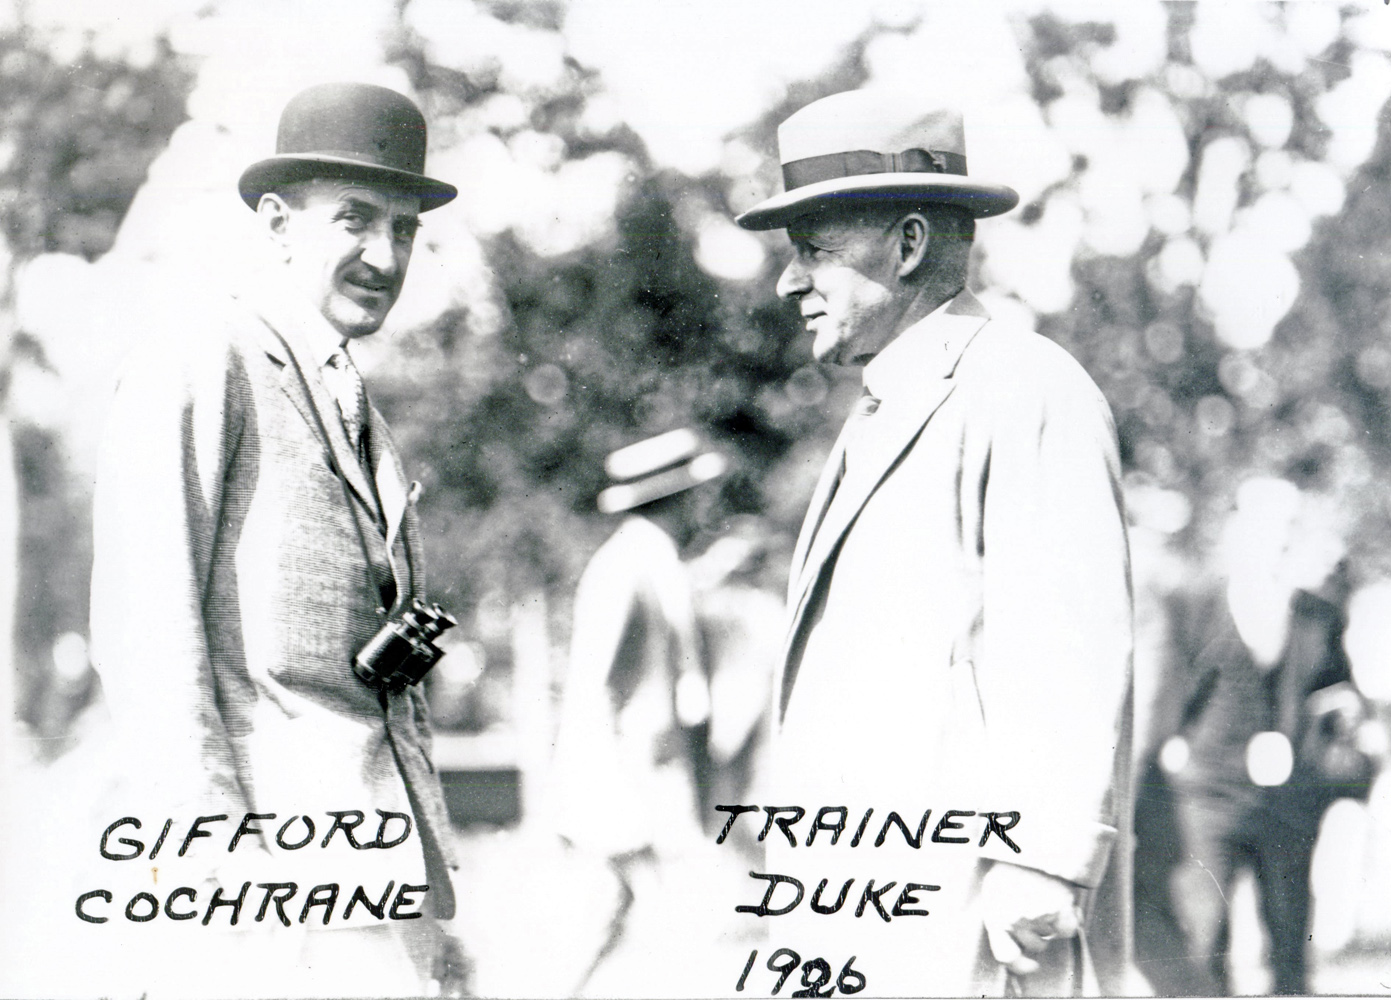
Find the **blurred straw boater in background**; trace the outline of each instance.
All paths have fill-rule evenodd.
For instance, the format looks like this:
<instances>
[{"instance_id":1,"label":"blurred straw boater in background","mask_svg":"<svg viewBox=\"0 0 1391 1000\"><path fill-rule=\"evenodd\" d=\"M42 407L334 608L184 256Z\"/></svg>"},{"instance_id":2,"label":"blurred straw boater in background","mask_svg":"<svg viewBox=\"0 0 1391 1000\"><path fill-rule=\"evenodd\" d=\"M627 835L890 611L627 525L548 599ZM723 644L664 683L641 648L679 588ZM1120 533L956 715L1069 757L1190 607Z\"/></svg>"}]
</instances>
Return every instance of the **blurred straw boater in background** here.
<instances>
[{"instance_id":1,"label":"blurred straw boater in background","mask_svg":"<svg viewBox=\"0 0 1391 1000\"><path fill-rule=\"evenodd\" d=\"M271 256L264 270L232 289L180 290L186 322L163 339L150 332L121 379L110 416L96 493L92 621L94 659L118 722L135 735L143 816L218 820L258 814L236 851L190 850L191 886L211 877L229 900L246 883L295 883L300 894L287 908L302 915L289 930L270 918L252 888L236 933L212 933L235 920L232 909L218 909L206 932L131 967L149 994L413 996L462 988L460 950L437 922L455 913L447 819L430 752L430 735L417 662L408 677L392 678L386 660L353 663L383 627L447 627L448 617L427 606L415 505L418 489L406 481L389 429L369 401L347 347L379 329L401 292L420 215L454 199L455 187L425 175L426 123L415 103L392 90L364 84L324 84L301 92L283 109L275 154L246 168L237 192L257 218ZM327 848L286 854L274 833L285 821L336 811L345 823L367 817L356 842L370 841L378 810L405 818L410 836L390 850L354 850L353 834L321 836ZM389 884L426 888L414 920L381 919L362 906L347 914L351 888L360 883L375 897ZM339 905L299 910L314 883L346 885Z\"/></svg>"},{"instance_id":2,"label":"blurred straw boater in background","mask_svg":"<svg viewBox=\"0 0 1391 1000\"><path fill-rule=\"evenodd\" d=\"M809 893L826 879L823 907L854 877L854 896L841 912L825 916L806 904L770 922L774 938L838 967L852 954L871 995L1125 992L1128 943L1132 608L1116 439L1109 407L1085 371L1058 346L1029 330L994 321L965 287L976 220L1014 208L1016 192L969 175L962 115L912 96L855 91L819 99L788 118L777 132L785 189L737 218L746 229L786 228L793 254L775 290L802 313L816 360L863 368L864 391L833 448L813 495L790 570L788 629L774 697L775 738L769 801L802 806L829 826L848 808L852 824L871 806L875 831L893 809L907 827L856 849L824 832L814 842L770 832L766 870L798 878ZM927 916L852 909L867 880L920 883ZM953 809L1018 813L1008 839L937 835L940 813Z\"/></svg>"}]
</instances>

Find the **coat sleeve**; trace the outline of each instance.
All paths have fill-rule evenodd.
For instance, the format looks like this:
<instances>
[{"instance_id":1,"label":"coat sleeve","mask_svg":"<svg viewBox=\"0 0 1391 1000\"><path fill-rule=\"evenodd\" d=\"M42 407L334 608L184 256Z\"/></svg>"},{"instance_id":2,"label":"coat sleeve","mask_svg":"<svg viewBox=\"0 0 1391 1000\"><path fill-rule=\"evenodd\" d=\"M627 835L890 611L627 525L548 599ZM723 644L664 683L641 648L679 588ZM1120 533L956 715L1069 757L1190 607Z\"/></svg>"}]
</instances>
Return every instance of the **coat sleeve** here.
<instances>
[{"instance_id":1,"label":"coat sleeve","mask_svg":"<svg viewBox=\"0 0 1391 1000\"><path fill-rule=\"evenodd\" d=\"M217 542L228 469L240 437L250 390L241 358L228 347L200 343L168 350L149 349L131 363L119 383L107 420L94 501L94 560L91 611L93 657L117 725L125 735L136 766L131 771L141 799L173 816L227 812L246 807L220 706L219 671L233 668L211 662L204 619L204 605Z\"/></svg>"},{"instance_id":2,"label":"coat sleeve","mask_svg":"<svg viewBox=\"0 0 1391 1000\"><path fill-rule=\"evenodd\" d=\"M1022 851L1016 854L994 837L988 842L988 856L1037 869L1088 887L1099 883L1121 824L1130 822L1128 787L1132 702L1131 685L1132 613L1129 563L1114 425L1105 399L1078 365L1050 343L1045 351L996 399L981 511L983 615L978 683L993 787L1003 789L1000 803L986 807L1020 812L1013 838Z\"/></svg>"}]
</instances>

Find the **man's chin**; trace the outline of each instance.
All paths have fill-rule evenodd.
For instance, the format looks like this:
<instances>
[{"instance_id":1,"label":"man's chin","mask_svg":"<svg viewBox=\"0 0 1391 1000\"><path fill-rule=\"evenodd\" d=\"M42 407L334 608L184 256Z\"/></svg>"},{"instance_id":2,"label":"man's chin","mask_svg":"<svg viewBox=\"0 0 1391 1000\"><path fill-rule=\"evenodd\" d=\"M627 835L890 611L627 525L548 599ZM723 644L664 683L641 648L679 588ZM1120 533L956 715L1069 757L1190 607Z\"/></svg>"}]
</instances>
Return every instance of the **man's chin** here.
<instances>
[{"instance_id":1,"label":"man's chin","mask_svg":"<svg viewBox=\"0 0 1391 1000\"><path fill-rule=\"evenodd\" d=\"M365 308L354 303L333 303L325 313L325 317L333 327L345 337L356 338L370 335L377 332L382 326L390 308L378 310Z\"/></svg>"},{"instance_id":2,"label":"man's chin","mask_svg":"<svg viewBox=\"0 0 1391 1000\"><path fill-rule=\"evenodd\" d=\"M812 349L813 358L820 363L840 365L849 365L854 363L850 356L849 345L843 340L839 338L829 338L823 343L819 337L813 342Z\"/></svg>"}]
</instances>

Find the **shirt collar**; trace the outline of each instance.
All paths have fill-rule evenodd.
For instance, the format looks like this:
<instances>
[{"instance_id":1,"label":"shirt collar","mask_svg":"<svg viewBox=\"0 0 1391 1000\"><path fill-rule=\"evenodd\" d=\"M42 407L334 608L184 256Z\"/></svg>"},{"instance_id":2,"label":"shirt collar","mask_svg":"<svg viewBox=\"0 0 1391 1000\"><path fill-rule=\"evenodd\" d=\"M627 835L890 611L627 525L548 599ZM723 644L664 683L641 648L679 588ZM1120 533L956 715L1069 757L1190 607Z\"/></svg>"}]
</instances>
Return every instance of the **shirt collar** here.
<instances>
[{"instance_id":1,"label":"shirt collar","mask_svg":"<svg viewBox=\"0 0 1391 1000\"><path fill-rule=\"evenodd\" d=\"M865 366L863 375L866 392L882 401L911 394L923 380L951 377L965 348L989 315L981 304L967 291L963 291L898 335Z\"/></svg>"},{"instance_id":2,"label":"shirt collar","mask_svg":"<svg viewBox=\"0 0 1391 1000\"><path fill-rule=\"evenodd\" d=\"M249 285L254 291L251 299L266 318L274 320L274 324L282 335L293 338L297 347L304 351L304 356L321 366L327 364L330 357L346 346L347 338L335 329L305 295L291 285L280 268L268 266L258 269L254 279Z\"/></svg>"}]
</instances>

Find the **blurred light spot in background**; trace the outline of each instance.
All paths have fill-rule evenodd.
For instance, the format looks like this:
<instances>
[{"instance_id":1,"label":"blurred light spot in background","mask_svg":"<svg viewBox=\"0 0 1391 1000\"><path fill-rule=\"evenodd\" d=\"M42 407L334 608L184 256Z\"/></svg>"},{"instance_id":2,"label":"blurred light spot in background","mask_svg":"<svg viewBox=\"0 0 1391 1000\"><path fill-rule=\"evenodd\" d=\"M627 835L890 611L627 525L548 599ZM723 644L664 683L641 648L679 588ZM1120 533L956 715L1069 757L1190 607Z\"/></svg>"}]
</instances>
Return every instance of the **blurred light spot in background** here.
<instances>
[{"instance_id":1,"label":"blurred light spot in background","mask_svg":"<svg viewBox=\"0 0 1391 1000\"><path fill-rule=\"evenodd\" d=\"M74 632L64 632L54 642L51 652L55 677L62 683L73 684L86 676L90 667L87 641L81 634Z\"/></svg>"},{"instance_id":2,"label":"blurred light spot in background","mask_svg":"<svg viewBox=\"0 0 1391 1000\"><path fill-rule=\"evenodd\" d=\"M1163 247L1146 269L1150 282L1163 291L1171 293L1186 285L1191 286L1196 285L1201 281L1206 263L1202 250L1196 241L1184 236L1167 240Z\"/></svg>"},{"instance_id":3,"label":"blurred light spot in background","mask_svg":"<svg viewBox=\"0 0 1391 1000\"><path fill-rule=\"evenodd\" d=\"M1369 387L1381 390L1391 389L1391 349L1384 345L1377 343L1361 350L1356 359L1355 366L1359 380Z\"/></svg>"},{"instance_id":4,"label":"blurred light spot in background","mask_svg":"<svg viewBox=\"0 0 1391 1000\"><path fill-rule=\"evenodd\" d=\"M1071 153L1058 134L1049 127L1039 106L1024 93L999 98L988 111L976 112L966 123L970 173L983 176L1008 177L1011 185L1019 192L1022 205L1039 198L1048 186L1066 178L1071 170L1072 160Z\"/></svg>"},{"instance_id":5,"label":"blurred light spot in background","mask_svg":"<svg viewBox=\"0 0 1391 1000\"><path fill-rule=\"evenodd\" d=\"M1197 187L1193 205L1194 224L1200 229L1210 234L1224 233L1228 229L1239 198L1239 180L1250 163L1250 150L1245 140L1234 136L1224 136L1209 141L1201 152Z\"/></svg>"},{"instance_id":6,"label":"blurred light spot in background","mask_svg":"<svg viewBox=\"0 0 1391 1000\"><path fill-rule=\"evenodd\" d=\"M1185 233L1192 227L1192 218L1191 207L1185 199L1172 194L1150 195L1145 202L1149 213L1151 226L1166 236L1177 236Z\"/></svg>"},{"instance_id":7,"label":"blurred light spot in background","mask_svg":"<svg viewBox=\"0 0 1391 1000\"><path fill-rule=\"evenodd\" d=\"M718 166L726 134L750 122L781 96L786 83L816 75L840 56L841 46L869 26L874 5L844 3L839 0L765 0L759 3L721 4L624 4L620 31L615 29L615 8L608 0L572 0L566 15L566 37L573 57L598 70L623 119L641 136L656 162L696 176ZM708 72L712 52L720 52L719 73ZM431 0L441 7L453 8L446 0ZM778 38L778 45L766 45L767 38Z\"/></svg>"},{"instance_id":8,"label":"blurred light spot in background","mask_svg":"<svg viewBox=\"0 0 1391 1000\"><path fill-rule=\"evenodd\" d=\"M1342 209L1346 194L1345 185L1335 170L1326 163L1308 161L1293 164L1289 185L1291 193L1314 215L1334 215Z\"/></svg>"},{"instance_id":9,"label":"blurred light spot in background","mask_svg":"<svg viewBox=\"0 0 1391 1000\"><path fill-rule=\"evenodd\" d=\"M1342 26L1342 19L1337 5L1312 3L1285 4L1283 11L1285 16L1287 37L1303 50L1307 56L1317 56L1337 40ZM1383 24L1387 19L1381 17Z\"/></svg>"},{"instance_id":10,"label":"blurred light spot in background","mask_svg":"<svg viewBox=\"0 0 1391 1000\"><path fill-rule=\"evenodd\" d=\"M1349 172L1361 164L1371 153L1375 145L1380 109L1391 94L1391 64L1382 53L1359 51L1351 55L1351 75L1315 100L1315 107L1319 117L1332 131L1326 154L1328 162Z\"/></svg>"},{"instance_id":11,"label":"blurred light spot in background","mask_svg":"<svg viewBox=\"0 0 1391 1000\"><path fill-rule=\"evenodd\" d=\"M700 268L713 276L735 281L748 281L761 275L766 256L762 242L751 233L736 226L726 216L711 213L705 216L698 226L695 256Z\"/></svg>"},{"instance_id":12,"label":"blurred light spot in background","mask_svg":"<svg viewBox=\"0 0 1391 1000\"><path fill-rule=\"evenodd\" d=\"M1214 394L1203 397L1195 404L1194 417L1198 430L1211 437L1220 437L1230 432L1235 422L1234 406L1223 396Z\"/></svg>"},{"instance_id":13,"label":"blurred light spot in background","mask_svg":"<svg viewBox=\"0 0 1391 1000\"><path fill-rule=\"evenodd\" d=\"M829 389L826 377L816 365L807 365L796 370L788 379L785 387L788 397L799 406L818 406L826 400Z\"/></svg>"},{"instance_id":14,"label":"blurred light spot in background","mask_svg":"<svg viewBox=\"0 0 1391 1000\"><path fill-rule=\"evenodd\" d=\"M1134 525L1168 536L1179 532L1190 523L1192 512L1192 505L1185 494L1177 490L1161 488L1145 480L1144 474L1126 476L1125 489L1126 512Z\"/></svg>"},{"instance_id":15,"label":"blurred light spot in background","mask_svg":"<svg viewBox=\"0 0 1391 1000\"><path fill-rule=\"evenodd\" d=\"M564 141L558 136L529 129L525 129L516 133L507 141L507 145L515 160L545 171L553 171L559 167L564 160L566 150Z\"/></svg>"},{"instance_id":16,"label":"blurred light spot in background","mask_svg":"<svg viewBox=\"0 0 1391 1000\"><path fill-rule=\"evenodd\" d=\"M1242 115L1256 142L1268 149L1277 149L1283 146L1289 138L1294 124L1293 110L1287 98L1279 94L1265 93L1252 95L1246 99L1242 107Z\"/></svg>"},{"instance_id":17,"label":"blurred light spot in background","mask_svg":"<svg viewBox=\"0 0 1391 1000\"><path fill-rule=\"evenodd\" d=\"M1262 377L1261 371L1245 353L1237 352L1230 352L1223 357L1218 366L1218 375L1224 389L1236 397L1243 398L1255 389Z\"/></svg>"},{"instance_id":18,"label":"blurred light spot in background","mask_svg":"<svg viewBox=\"0 0 1391 1000\"><path fill-rule=\"evenodd\" d=\"M475 231L480 235L495 235L506 229L517 212L516 206L525 196L525 178L519 177L510 152L501 139L489 131L468 138L448 156L444 165L432 163L433 170L440 171L450 168L447 176L459 178L459 198Z\"/></svg>"},{"instance_id":19,"label":"blurred light spot in background","mask_svg":"<svg viewBox=\"0 0 1391 1000\"><path fill-rule=\"evenodd\" d=\"M1262 787L1273 787L1285 784L1293 770L1293 752L1289 739L1282 733L1274 731L1256 733L1248 743L1246 749L1246 769L1253 783Z\"/></svg>"},{"instance_id":20,"label":"blurred light spot in background","mask_svg":"<svg viewBox=\"0 0 1391 1000\"><path fill-rule=\"evenodd\" d=\"M1347 798L1333 803L1323 817L1311 868L1310 880L1313 893L1312 941L1316 949L1324 952L1341 950L1351 943L1357 930L1359 898L1362 894L1364 874L1368 869L1368 838L1371 831L1371 818L1363 805Z\"/></svg>"},{"instance_id":21,"label":"blurred light spot in background","mask_svg":"<svg viewBox=\"0 0 1391 1000\"><path fill-rule=\"evenodd\" d=\"M1299 292L1300 282L1298 271L1288 257L1247 233L1236 232L1214 239L1200 288L1200 300L1212 316L1219 338L1230 347L1254 349L1268 342L1277 324L1291 308Z\"/></svg>"},{"instance_id":22,"label":"blurred light spot in background","mask_svg":"<svg viewBox=\"0 0 1391 1000\"><path fill-rule=\"evenodd\" d=\"M1285 253L1291 253L1302 248L1313 234L1309 213L1299 200L1285 192L1271 192L1261 196L1255 204L1240 211L1237 216L1237 228L1270 247Z\"/></svg>"},{"instance_id":23,"label":"blurred light spot in background","mask_svg":"<svg viewBox=\"0 0 1391 1000\"><path fill-rule=\"evenodd\" d=\"M1033 225L1025 225L1008 216L979 231L978 240L985 248L986 258L983 269L988 275L988 282L993 282L1014 293L1038 313L1058 313L1071 305L1074 292L1071 258L1080 240L1084 227L1084 213L1075 199L1063 193L1049 199L1038 222Z\"/></svg>"},{"instance_id":24,"label":"blurred light spot in background","mask_svg":"<svg viewBox=\"0 0 1391 1000\"><path fill-rule=\"evenodd\" d=\"M1167 774L1174 775L1181 773L1187 766L1190 755L1190 749L1186 740L1180 736L1173 736L1168 739L1161 748L1159 759L1161 767Z\"/></svg>"},{"instance_id":25,"label":"blurred light spot in background","mask_svg":"<svg viewBox=\"0 0 1391 1000\"><path fill-rule=\"evenodd\" d=\"M1255 165L1255 173L1258 185L1265 190L1282 190L1290 187L1294 174L1294 163L1289 153L1281 149L1267 149L1258 156Z\"/></svg>"},{"instance_id":26,"label":"blurred light spot in background","mask_svg":"<svg viewBox=\"0 0 1391 1000\"><path fill-rule=\"evenodd\" d=\"M1261 54L1270 33L1270 27L1254 4L1200 4L1194 6L1195 22L1190 35L1190 48L1193 61L1202 71L1215 80L1249 69Z\"/></svg>"},{"instance_id":27,"label":"blurred light spot in background","mask_svg":"<svg viewBox=\"0 0 1391 1000\"><path fill-rule=\"evenodd\" d=\"M1353 594L1349 603L1348 616L1349 620L1343 644L1350 659L1355 682L1367 697L1383 702L1391 701L1391 581L1382 580L1361 588Z\"/></svg>"},{"instance_id":28,"label":"blurred light spot in background","mask_svg":"<svg viewBox=\"0 0 1391 1000\"><path fill-rule=\"evenodd\" d=\"M563 400L568 390L568 379L564 371L556 365L547 363L538 366L527 372L523 379L523 385L528 396L537 403L546 406L554 406Z\"/></svg>"},{"instance_id":29,"label":"blurred light spot in background","mask_svg":"<svg viewBox=\"0 0 1391 1000\"><path fill-rule=\"evenodd\" d=\"M65 374L80 366L84 350L84 315L89 307L84 296L72 294L74 290L87 287L92 265L79 256L61 253L44 253L21 265L15 277L15 315L17 326L40 340L49 363Z\"/></svg>"},{"instance_id":30,"label":"blurred light spot in background","mask_svg":"<svg viewBox=\"0 0 1391 1000\"><path fill-rule=\"evenodd\" d=\"M1092 69L1102 81L1113 85L1144 77L1160 69L1168 55L1167 36L1167 13L1161 3L1148 0L1117 5L1108 12L1108 19L1113 19L1115 29L1114 42L1102 48L1092 57ZM1082 11L1078 9L1075 16L1082 16Z\"/></svg>"},{"instance_id":31,"label":"blurred light spot in background","mask_svg":"<svg viewBox=\"0 0 1391 1000\"><path fill-rule=\"evenodd\" d=\"M1127 257L1137 252L1149 231L1149 219L1141 199L1141 192L1131 173L1118 163L1107 170L1090 169L1082 176L1079 186L1079 199L1087 213L1087 224L1084 234L1085 242L1096 252L1105 255Z\"/></svg>"}]
</instances>

